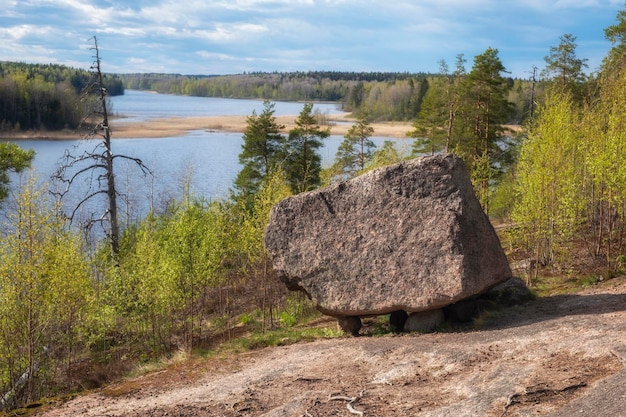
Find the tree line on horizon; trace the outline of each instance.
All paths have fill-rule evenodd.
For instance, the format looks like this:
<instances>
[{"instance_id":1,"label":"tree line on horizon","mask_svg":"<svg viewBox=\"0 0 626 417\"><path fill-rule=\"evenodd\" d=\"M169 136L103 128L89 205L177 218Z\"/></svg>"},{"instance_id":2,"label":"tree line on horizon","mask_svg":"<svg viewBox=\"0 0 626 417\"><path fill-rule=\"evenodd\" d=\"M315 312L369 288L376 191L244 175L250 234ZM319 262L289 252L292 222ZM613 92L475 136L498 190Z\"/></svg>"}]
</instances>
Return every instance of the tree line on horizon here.
<instances>
[{"instance_id":1,"label":"tree line on horizon","mask_svg":"<svg viewBox=\"0 0 626 417\"><path fill-rule=\"evenodd\" d=\"M161 202L146 217L123 224L117 254L104 238L86 242L83 232L70 224L46 186L34 178L20 177L3 202L0 258L0 409L14 407L48 395L71 392L105 383L107 376L176 352L212 349L217 341L227 339L241 326L265 334L269 329L290 328L313 310L311 304L296 294L288 294L272 270L263 246L263 234L273 205L285 197L359 175L371 169L419 155L450 151L461 156L468 166L476 193L486 211L515 225L507 230L512 260L523 256L538 264L575 274L578 262L587 262L607 278L626 271L626 11L604 32L613 45L598 74L585 75L586 60L576 56L576 37L567 34L547 53L545 69L532 81L512 84L496 50L490 47L474 58L470 68L461 54L451 69L442 61L440 74L429 79L410 133L413 138L409 152L400 152L390 140L377 150L369 139L375 132L363 102L330 167L320 167L317 149L328 133L311 115L312 103L305 103L293 130L283 135L274 117L272 102L267 100L261 113L248 116L240 157L242 167L228 199L210 200L189 192L189 175L182 175L176 195ZM0 144L0 173L24 171L32 159L32 153ZM393 80L362 80L364 103L375 85L381 97L399 85L408 85L411 77ZM518 114L525 121L518 135L505 130L505 124ZM250 344L260 347L270 343L261 337ZM573 241L586 250L572 255ZM93 176L96 183L114 172ZM517 104L511 97L526 97ZM286 335L280 343L290 343Z\"/></svg>"},{"instance_id":2,"label":"tree line on horizon","mask_svg":"<svg viewBox=\"0 0 626 417\"><path fill-rule=\"evenodd\" d=\"M149 90L161 93L208 97L260 99L278 101L328 101L341 103L342 109L357 116L366 114L368 121L411 121L418 117L424 97L431 85L438 82L442 74L395 72L366 72L310 71L306 72L269 73L253 72L235 75L217 75L213 76L166 74L104 74L105 83L110 96L123 94L125 89ZM0 132L17 132L27 130L45 130L76 129L82 122L81 115L84 110L80 98L80 93L90 81L88 71L52 64L30 64L10 62L0 62ZM530 81L505 78L510 88L508 98L516 110L510 114L507 124L521 124L527 116Z\"/></svg>"},{"instance_id":3,"label":"tree line on horizon","mask_svg":"<svg viewBox=\"0 0 626 417\"><path fill-rule=\"evenodd\" d=\"M55 64L34 64L0 61L0 132L17 132L27 130L45 130L52 131L64 129L76 129L81 125L85 111L85 103L81 102L81 93L93 80L93 75L88 71ZM116 75L105 76L105 84L110 95L123 95L124 89L122 81Z\"/></svg>"},{"instance_id":4,"label":"tree line on horizon","mask_svg":"<svg viewBox=\"0 0 626 417\"><path fill-rule=\"evenodd\" d=\"M310 71L306 72L253 72L233 75L191 76L176 74L118 74L127 89L155 91L161 93L208 97L259 99L278 101L329 101L341 103L344 110L355 115L366 114L368 121L410 121L418 117L423 99L431 84L443 76L441 74L394 72L353 72L331 71ZM513 124L521 124L527 115L524 109L528 107L531 81L506 77L505 79L510 88L509 99L514 105L516 111L510 114L510 118L507 122Z\"/></svg>"}]
</instances>

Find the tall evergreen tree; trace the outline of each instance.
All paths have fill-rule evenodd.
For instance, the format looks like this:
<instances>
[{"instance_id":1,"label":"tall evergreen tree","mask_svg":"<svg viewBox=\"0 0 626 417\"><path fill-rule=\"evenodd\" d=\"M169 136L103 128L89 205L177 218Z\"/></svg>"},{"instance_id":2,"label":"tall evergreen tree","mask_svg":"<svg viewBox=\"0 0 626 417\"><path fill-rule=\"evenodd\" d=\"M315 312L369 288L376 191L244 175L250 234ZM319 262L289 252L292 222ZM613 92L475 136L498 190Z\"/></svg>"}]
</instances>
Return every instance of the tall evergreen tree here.
<instances>
[{"instance_id":1,"label":"tall evergreen tree","mask_svg":"<svg viewBox=\"0 0 626 417\"><path fill-rule=\"evenodd\" d=\"M445 91L447 80L442 78L436 78L430 85L430 87L423 101L418 117L413 123L413 130L407 133L407 136L414 138L412 149L412 155L417 156L425 154L434 154L445 147L445 138L446 132L445 125L448 118L448 114Z\"/></svg>"},{"instance_id":2,"label":"tall evergreen tree","mask_svg":"<svg viewBox=\"0 0 626 417\"><path fill-rule=\"evenodd\" d=\"M581 59L576 56L576 37L571 34L565 34L560 37L560 42L558 46L550 48L550 54L544 58L547 65L543 72L544 77L554 80L557 86L562 89L567 89L573 93L575 101L582 99L583 87L586 77L584 73L584 68L587 68L587 59Z\"/></svg>"},{"instance_id":3,"label":"tall evergreen tree","mask_svg":"<svg viewBox=\"0 0 626 417\"><path fill-rule=\"evenodd\" d=\"M242 151L239 155L239 162L243 166L234 183L238 196L247 199L259 190L264 180L280 162L280 151L284 141L284 136L279 132L285 127L278 123L275 116L275 104L265 99L263 111L258 116L254 110L252 115L247 117L247 125L243 137Z\"/></svg>"},{"instance_id":4,"label":"tall evergreen tree","mask_svg":"<svg viewBox=\"0 0 626 417\"><path fill-rule=\"evenodd\" d=\"M290 130L285 149L286 154L285 163L286 161L285 169L292 191L295 194L311 190L320 185L321 157L318 150L323 144L322 140L330 136L330 128L323 129L319 126L315 117L312 112L313 108L313 103L306 103L297 120L295 121L296 127Z\"/></svg>"},{"instance_id":5,"label":"tall evergreen tree","mask_svg":"<svg viewBox=\"0 0 626 417\"><path fill-rule=\"evenodd\" d=\"M505 68L499 58L497 49L488 48L484 53L475 57L474 64L463 83L462 105L461 109L463 121L458 123L456 130L458 139L456 145L455 152L461 156L469 166L472 179L480 201L484 209L488 211L489 188L498 171L497 167L501 168L504 164L506 155L498 145L504 136L503 126L511 110L511 106L507 99L509 87L503 75Z\"/></svg>"},{"instance_id":6,"label":"tall evergreen tree","mask_svg":"<svg viewBox=\"0 0 626 417\"><path fill-rule=\"evenodd\" d=\"M365 115L362 115L352 127L348 131L339 147L335 157L335 163L337 170L342 178L353 178L361 171L363 171L371 159L375 146L374 142L370 139L374 132L374 128L370 126Z\"/></svg>"},{"instance_id":7,"label":"tall evergreen tree","mask_svg":"<svg viewBox=\"0 0 626 417\"><path fill-rule=\"evenodd\" d=\"M420 112L413 124L414 129L406 134L415 139L412 146L412 155L416 156L428 153L433 154L442 150L450 152L457 141L453 134L457 121L461 100L462 86L466 75L465 64L466 60L462 54L458 54L455 71L450 74L448 64L442 59L439 63L440 67L439 76L431 84L422 103Z\"/></svg>"}]
</instances>

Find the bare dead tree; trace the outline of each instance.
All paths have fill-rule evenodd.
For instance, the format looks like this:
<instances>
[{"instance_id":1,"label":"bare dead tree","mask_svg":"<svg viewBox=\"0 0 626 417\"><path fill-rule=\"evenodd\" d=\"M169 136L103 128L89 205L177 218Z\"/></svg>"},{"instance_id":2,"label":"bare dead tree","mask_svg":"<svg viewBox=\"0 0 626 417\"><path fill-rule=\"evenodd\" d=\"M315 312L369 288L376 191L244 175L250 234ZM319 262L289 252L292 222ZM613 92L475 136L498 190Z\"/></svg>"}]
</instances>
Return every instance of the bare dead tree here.
<instances>
[{"instance_id":1,"label":"bare dead tree","mask_svg":"<svg viewBox=\"0 0 626 417\"><path fill-rule=\"evenodd\" d=\"M91 68L95 76L95 80L86 87L81 96L81 100L88 110L84 121L90 128L85 140L101 139L89 150L76 154L69 150L66 151L57 170L52 176L53 180L63 185L60 190L52 191L60 201L68 194L73 185L81 179L87 178L90 184L85 194L76 204L69 215L70 222L74 221L77 213L96 197L104 194L108 203L107 207L99 216L95 212L90 214L83 225L86 230L91 230L92 226L98 223L102 225L109 241L112 254L115 258L119 253L119 243L120 235L117 200L119 194L115 184L114 161L119 158L133 161L144 175L152 173L140 159L122 155L115 155L112 150L111 141L112 132L109 123L109 116L107 106L107 92L104 83L97 37L93 36L94 63Z\"/></svg>"}]
</instances>

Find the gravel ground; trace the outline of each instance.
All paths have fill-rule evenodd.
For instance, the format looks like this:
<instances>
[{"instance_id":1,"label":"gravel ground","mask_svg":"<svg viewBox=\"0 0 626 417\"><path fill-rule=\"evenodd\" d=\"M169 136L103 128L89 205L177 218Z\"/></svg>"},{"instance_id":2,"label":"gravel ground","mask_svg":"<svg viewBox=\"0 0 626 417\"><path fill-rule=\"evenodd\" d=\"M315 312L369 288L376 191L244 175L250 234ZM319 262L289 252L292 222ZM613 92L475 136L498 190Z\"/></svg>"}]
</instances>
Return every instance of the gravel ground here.
<instances>
[{"instance_id":1,"label":"gravel ground","mask_svg":"<svg viewBox=\"0 0 626 417\"><path fill-rule=\"evenodd\" d=\"M626 406L626 278L621 276L578 293L539 299L524 306L508 309L479 330L425 334L349 337L265 349L232 357L197 360L110 386L39 412L40 417L73 416L111 417L188 416L394 416L615 416L624 415Z\"/></svg>"}]
</instances>

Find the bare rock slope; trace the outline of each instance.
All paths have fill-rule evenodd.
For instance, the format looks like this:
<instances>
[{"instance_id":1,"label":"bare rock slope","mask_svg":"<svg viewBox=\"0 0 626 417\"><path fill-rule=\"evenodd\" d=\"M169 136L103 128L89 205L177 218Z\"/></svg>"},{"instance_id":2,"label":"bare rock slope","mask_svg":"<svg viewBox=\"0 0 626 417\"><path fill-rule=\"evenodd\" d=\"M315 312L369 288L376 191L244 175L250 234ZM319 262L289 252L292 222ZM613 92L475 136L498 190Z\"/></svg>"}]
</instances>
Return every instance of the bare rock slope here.
<instances>
[{"instance_id":1,"label":"bare rock slope","mask_svg":"<svg viewBox=\"0 0 626 417\"><path fill-rule=\"evenodd\" d=\"M626 277L620 277L593 287L580 293L543 298L501 313L496 319L480 330L394 336L333 339L266 349L226 358L216 358L180 365L164 371L125 381L74 399L55 408L39 412L40 417L78 416L91 417L147 417L152 416L203 417L354 416L347 407L368 417L461 416L507 417L518 416L587 417L622 416L626 405Z\"/></svg>"}]
</instances>

